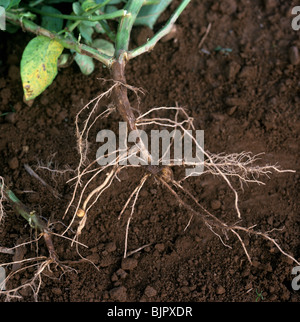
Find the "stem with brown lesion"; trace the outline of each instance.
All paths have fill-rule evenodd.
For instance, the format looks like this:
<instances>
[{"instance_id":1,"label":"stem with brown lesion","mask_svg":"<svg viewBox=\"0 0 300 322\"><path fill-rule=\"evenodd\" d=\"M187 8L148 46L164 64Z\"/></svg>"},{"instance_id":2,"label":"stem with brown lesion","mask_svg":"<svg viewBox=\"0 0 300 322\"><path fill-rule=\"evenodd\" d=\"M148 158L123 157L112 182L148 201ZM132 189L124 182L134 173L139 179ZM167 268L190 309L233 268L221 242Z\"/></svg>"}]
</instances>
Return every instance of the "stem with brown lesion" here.
<instances>
[{"instance_id":1,"label":"stem with brown lesion","mask_svg":"<svg viewBox=\"0 0 300 322\"><path fill-rule=\"evenodd\" d=\"M125 74L125 59L115 61L112 65L111 70L112 79L120 84L113 88L112 95L113 103L125 122L127 123L131 131L136 130L136 123L135 125L136 120L130 103L128 97Z\"/></svg>"},{"instance_id":2,"label":"stem with brown lesion","mask_svg":"<svg viewBox=\"0 0 300 322\"><path fill-rule=\"evenodd\" d=\"M49 251L50 259L57 263L59 262L58 257L55 251L51 236L46 224L41 219L36 213L35 211L31 211L26 205L22 203L10 189L2 183L0 183L0 187L2 192L4 196L11 204L15 212L20 215L27 220L31 228L38 230L42 235L46 244L48 251Z\"/></svg>"}]
</instances>

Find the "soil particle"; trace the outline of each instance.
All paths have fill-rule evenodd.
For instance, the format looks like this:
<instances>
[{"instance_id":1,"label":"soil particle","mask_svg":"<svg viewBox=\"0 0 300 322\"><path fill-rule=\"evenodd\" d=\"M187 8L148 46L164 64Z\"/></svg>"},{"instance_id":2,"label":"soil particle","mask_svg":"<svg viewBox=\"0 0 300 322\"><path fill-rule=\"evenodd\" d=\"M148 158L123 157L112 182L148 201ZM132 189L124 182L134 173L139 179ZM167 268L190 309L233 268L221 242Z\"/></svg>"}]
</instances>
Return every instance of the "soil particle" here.
<instances>
[{"instance_id":1,"label":"soil particle","mask_svg":"<svg viewBox=\"0 0 300 322\"><path fill-rule=\"evenodd\" d=\"M291 48L290 46L289 53L289 58L292 65L298 65L300 61L299 52L298 47L294 46L292 46Z\"/></svg>"},{"instance_id":2,"label":"soil particle","mask_svg":"<svg viewBox=\"0 0 300 322\"><path fill-rule=\"evenodd\" d=\"M218 200L212 200L211 203L211 207L213 210L217 210L220 209L221 205L221 202Z\"/></svg>"},{"instance_id":3,"label":"soil particle","mask_svg":"<svg viewBox=\"0 0 300 322\"><path fill-rule=\"evenodd\" d=\"M10 169L15 170L19 167L19 162L17 157L13 157L13 158L9 160L8 164L10 168Z\"/></svg>"},{"instance_id":4,"label":"soil particle","mask_svg":"<svg viewBox=\"0 0 300 322\"><path fill-rule=\"evenodd\" d=\"M237 4L235 0L222 0L220 4L220 11L224 14L230 15L236 12L237 8Z\"/></svg>"},{"instance_id":5,"label":"soil particle","mask_svg":"<svg viewBox=\"0 0 300 322\"><path fill-rule=\"evenodd\" d=\"M151 286L148 285L145 290L144 293L148 298L155 297L157 295L157 291Z\"/></svg>"},{"instance_id":6,"label":"soil particle","mask_svg":"<svg viewBox=\"0 0 300 322\"><path fill-rule=\"evenodd\" d=\"M121 267L124 270L132 270L137 267L138 263L139 262L135 259L133 258L125 258L122 260Z\"/></svg>"},{"instance_id":7,"label":"soil particle","mask_svg":"<svg viewBox=\"0 0 300 322\"><path fill-rule=\"evenodd\" d=\"M94 253L90 255L86 257L86 258L92 262L97 265L99 263L100 259L100 258L99 254L95 253Z\"/></svg>"},{"instance_id":8,"label":"soil particle","mask_svg":"<svg viewBox=\"0 0 300 322\"><path fill-rule=\"evenodd\" d=\"M264 0L264 5L267 10L273 9L274 8L278 5L278 1L276 0Z\"/></svg>"},{"instance_id":9,"label":"soil particle","mask_svg":"<svg viewBox=\"0 0 300 322\"><path fill-rule=\"evenodd\" d=\"M52 291L55 295L59 296L62 295L62 290L59 288L53 288Z\"/></svg>"},{"instance_id":10,"label":"soil particle","mask_svg":"<svg viewBox=\"0 0 300 322\"><path fill-rule=\"evenodd\" d=\"M159 252L163 252L165 248L165 245L162 243L157 244L155 246L155 250L156 248Z\"/></svg>"},{"instance_id":11,"label":"soil particle","mask_svg":"<svg viewBox=\"0 0 300 322\"><path fill-rule=\"evenodd\" d=\"M135 42L137 46L140 46L147 42L148 40L152 38L154 34L152 30L150 28L146 27L138 27L132 31L132 38L134 42Z\"/></svg>"},{"instance_id":12,"label":"soil particle","mask_svg":"<svg viewBox=\"0 0 300 322\"><path fill-rule=\"evenodd\" d=\"M113 288L109 292L110 298L115 301L125 302L127 299L127 291L126 287L122 286L121 286Z\"/></svg>"},{"instance_id":13,"label":"soil particle","mask_svg":"<svg viewBox=\"0 0 300 322\"><path fill-rule=\"evenodd\" d=\"M226 291L224 287L222 286L218 286L216 290L216 294L221 295L225 293Z\"/></svg>"},{"instance_id":14,"label":"soil particle","mask_svg":"<svg viewBox=\"0 0 300 322\"><path fill-rule=\"evenodd\" d=\"M12 124L15 124L16 120L16 113L7 113L9 114L5 115L5 121Z\"/></svg>"},{"instance_id":15,"label":"soil particle","mask_svg":"<svg viewBox=\"0 0 300 322\"><path fill-rule=\"evenodd\" d=\"M108 255L103 258L101 259L100 260L99 266L103 268L106 267L108 267L116 262L116 258L115 258L112 256Z\"/></svg>"},{"instance_id":16,"label":"soil particle","mask_svg":"<svg viewBox=\"0 0 300 322\"><path fill-rule=\"evenodd\" d=\"M227 66L225 75L229 81L233 81L240 70L241 68L240 64L235 61L231 61Z\"/></svg>"},{"instance_id":17,"label":"soil particle","mask_svg":"<svg viewBox=\"0 0 300 322\"><path fill-rule=\"evenodd\" d=\"M115 242L111 242L105 245L105 250L110 253L114 252L117 248L116 244Z\"/></svg>"},{"instance_id":18,"label":"soil particle","mask_svg":"<svg viewBox=\"0 0 300 322\"><path fill-rule=\"evenodd\" d=\"M120 268L120 270L119 268L116 272L116 275L122 279L125 279L128 275L128 273L124 270Z\"/></svg>"},{"instance_id":19,"label":"soil particle","mask_svg":"<svg viewBox=\"0 0 300 322\"><path fill-rule=\"evenodd\" d=\"M229 116L232 116L235 112L237 110L237 106L233 106L228 108L227 109L226 111Z\"/></svg>"}]
</instances>

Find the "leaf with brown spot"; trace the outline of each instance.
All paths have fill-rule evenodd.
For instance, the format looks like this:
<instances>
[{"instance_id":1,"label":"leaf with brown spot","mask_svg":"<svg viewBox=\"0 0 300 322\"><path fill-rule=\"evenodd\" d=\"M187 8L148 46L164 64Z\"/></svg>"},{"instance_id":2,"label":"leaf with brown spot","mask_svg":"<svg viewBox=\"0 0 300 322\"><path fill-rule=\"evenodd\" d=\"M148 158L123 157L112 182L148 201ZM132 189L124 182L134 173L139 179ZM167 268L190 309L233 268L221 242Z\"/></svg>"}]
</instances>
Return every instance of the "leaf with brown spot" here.
<instances>
[{"instance_id":1,"label":"leaf with brown spot","mask_svg":"<svg viewBox=\"0 0 300 322\"><path fill-rule=\"evenodd\" d=\"M43 92L53 81L57 74L57 61L64 48L60 43L43 36L37 36L28 43L23 53L21 63L21 75L24 93L26 100L32 100Z\"/></svg>"}]
</instances>

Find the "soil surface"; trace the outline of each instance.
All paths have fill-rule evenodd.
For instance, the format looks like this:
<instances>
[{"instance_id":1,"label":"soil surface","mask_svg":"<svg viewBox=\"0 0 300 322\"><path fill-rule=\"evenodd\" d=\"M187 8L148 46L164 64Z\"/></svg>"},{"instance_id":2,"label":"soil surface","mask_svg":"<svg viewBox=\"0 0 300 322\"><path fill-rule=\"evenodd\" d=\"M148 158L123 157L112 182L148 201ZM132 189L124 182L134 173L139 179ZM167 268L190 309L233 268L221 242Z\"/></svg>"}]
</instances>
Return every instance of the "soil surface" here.
<instances>
[{"instance_id":1,"label":"soil surface","mask_svg":"<svg viewBox=\"0 0 300 322\"><path fill-rule=\"evenodd\" d=\"M240 191L241 226L249 227L255 224L258 231L267 231L277 228L271 234L286 252L300 260L299 227L299 140L300 74L299 69L300 31L293 31L291 11L296 2L279 0L241 0L207 1L193 0L179 19L175 38L159 43L151 53L143 55L130 62L125 70L128 84L145 89L139 105L134 93L129 95L134 107L144 112L155 106L184 106L193 118L197 129L205 130L205 149L213 153L239 153L243 151L262 154L261 164L278 164L283 169L294 169L296 173L275 173L263 179L265 185L250 184ZM262 238L241 234L252 261L251 266L239 241L235 235L222 236L225 246L215 234L194 215L188 226L191 214L179 205L172 195L153 179L147 181L141 191L129 229L128 252L149 245L123 260L126 225L130 210L118 221L118 217L126 201L143 176L142 169L130 169L120 173L119 179L101 197L90 211L79 242L89 247L72 244L70 240L54 235L53 240L59 259L69 262L69 270L44 270L37 301L119 301L196 302L219 301L300 301L300 292L292 289L292 268L296 265L270 242ZM31 36L20 31L12 36L1 32L0 57L0 113L11 113L0 117L0 174L22 202L52 223L53 232L61 234L70 222L72 213L62 218L74 188L68 180L73 177L79 160L75 134L75 116L86 103L107 89L111 84L99 78L110 79L108 70L97 64L95 72L89 77L82 75L75 64L61 70L51 86L29 106L24 103L19 68L22 52ZM223 221L231 223L237 221L234 205L234 196L224 181L209 175L196 177L185 182L185 186L206 208ZM25 219L15 216L9 204L5 203L6 216L0 227L0 246L11 247L36 238ZM121 119L115 111L106 119L98 120L90 134L90 161L99 145L94 138L100 129L115 128ZM44 241L23 246L14 256L18 260L48 255ZM17 287L33 277L37 269L33 266L22 270L12 278L7 287ZM141 43L154 32L138 27L133 34L132 47ZM61 195L60 199L26 171L26 164ZM158 20L157 29L166 21L180 1L175 1ZM20 301L34 301L33 293L30 287L19 290ZM12 262L13 255L0 254L0 262ZM51 172L42 168L68 170L61 173ZM199 48L209 23L212 27ZM74 234L70 231L64 236L72 238ZM77 262L83 257L90 261ZM102 176L90 190L101 182ZM14 266L8 265L7 274ZM111 102L108 98L101 106Z\"/></svg>"}]
</instances>

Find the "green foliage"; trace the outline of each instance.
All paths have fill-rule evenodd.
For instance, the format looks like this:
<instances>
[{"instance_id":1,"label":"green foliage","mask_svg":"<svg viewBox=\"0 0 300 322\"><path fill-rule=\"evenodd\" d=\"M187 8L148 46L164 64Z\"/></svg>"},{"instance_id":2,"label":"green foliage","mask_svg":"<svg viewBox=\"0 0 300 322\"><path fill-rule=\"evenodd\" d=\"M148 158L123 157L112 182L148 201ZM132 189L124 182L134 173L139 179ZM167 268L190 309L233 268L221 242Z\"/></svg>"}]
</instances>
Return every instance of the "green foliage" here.
<instances>
[{"instance_id":1,"label":"green foliage","mask_svg":"<svg viewBox=\"0 0 300 322\"><path fill-rule=\"evenodd\" d=\"M74 59L75 61L78 65L81 71L84 75L89 75L93 72L95 67L94 62L92 58L88 56L79 54L80 53L76 53Z\"/></svg>"},{"instance_id":2,"label":"green foliage","mask_svg":"<svg viewBox=\"0 0 300 322\"><path fill-rule=\"evenodd\" d=\"M172 1L173 0L166 0L162 1L158 1L160 2L157 4L144 6L140 11L134 24L137 25L143 25L147 26L152 29L153 29L154 25L159 17Z\"/></svg>"},{"instance_id":3,"label":"green foliage","mask_svg":"<svg viewBox=\"0 0 300 322\"><path fill-rule=\"evenodd\" d=\"M104 55L112 58L116 55L114 44L116 40L116 29L111 28L118 25L108 23L109 18L117 21L126 14L126 7L129 0L80 0L76 1L68 0L31 0L27 1L15 0L0 0L0 6L3 6L7 11L17 15L20 22L25 18L33 21L45 29L62 37L67 40L69 39L78 46L86 45ZM60 54L62 54L64 42L56 42L45 37L39 36L30 41L24 51L21 63L21 70L25 99L33 99L49 86L57 74L57 62ZM134 22L135 25L144 25L152 28L160 15L166 8L170 4L172 0L144 0L143 6ZM94 70L95 65L92 57L83 54L75 48L73 49L74 59L83 74L90 75ZM65 8L69 8L70 12L67 14L61 12L57 6L62 3L66 3ZM17 30L17 26L7 21L7 31L12 32Z\"/></svg>"},{"instance_id":4,"label":"green foliage","mask_svg":"<svg viewBox=\"0 0 300 322\"><path fill-rule=\"evenodd\" d=\"M63 27L63 19L61 18L52 17L48 16L42 16L41 19L41 26L46 29L53 32L59 32ZM42 6L41 10L44 12L48 13L61 14L61 12L57 9L53 7L49 6Z\"/></svg>"},{"instance_id":5,"label":"green foliage","mask_svg":"<svg viewBox=\"0 0 300 322\"><path fill-rule=\"evenodd\" d=\"M14 8L18 6L21 0L0 0L0 6L4 7L7 10Z\"/></svg>"}]
</instances>

